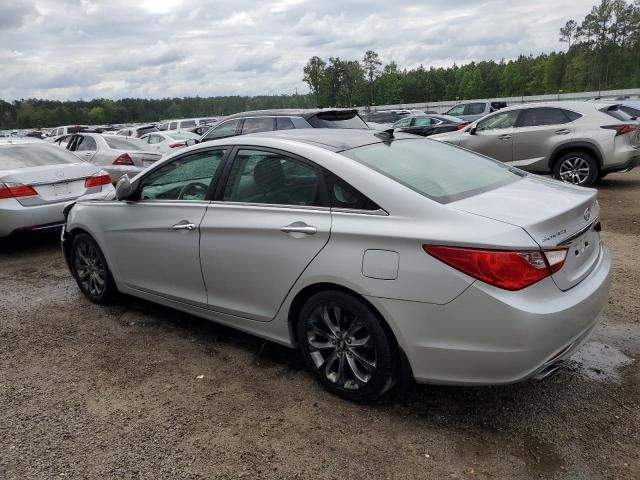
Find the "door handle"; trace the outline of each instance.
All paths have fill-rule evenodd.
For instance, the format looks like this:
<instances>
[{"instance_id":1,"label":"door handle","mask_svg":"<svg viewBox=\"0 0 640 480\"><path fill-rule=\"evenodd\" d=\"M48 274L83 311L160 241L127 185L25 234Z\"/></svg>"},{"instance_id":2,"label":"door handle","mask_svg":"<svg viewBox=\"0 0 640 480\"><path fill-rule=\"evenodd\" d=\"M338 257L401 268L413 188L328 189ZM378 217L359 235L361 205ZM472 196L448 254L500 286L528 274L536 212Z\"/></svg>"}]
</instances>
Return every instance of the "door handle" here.
<instances>
[{"instance_id":1,"label":"door handle","mask_svg":"<svg viewBox=\"0 0 640 480\"><path fill-rule=\"evenodd\" d=\"M191 223L179 223L177 224L172 226L173 231L174 230L183 230L192 231L196 229L197 228L195 224Z\"/></svg>"},{"instance_id":2,"label":"door handle","mask_svg":"<svg viewBox=\"0 0 640 480\"><path fill-rule=\"evenodd\" d=\"M280 230L285 233L299 233L307 235L312 235L317 233L317 228L313 226L308 225L303 222L296 222L287 226L283 226Z\"/></svg>"},{"instance_id":3,"label":"door handle","mask_svg":"<svg viewBox=\"0 0 640 480\"><path fill-rule=\"evenodd\" d=\"M508 134L503 134L505 135L501 135L497 138L500 140L508 140L512 138L512 136Z\"/></svg>"},{"instance_id":4,"label":"door handle","mask_svg":"<svg viewBox=\"0 0 640 480\"><path fill-rule=\"evenodd\" d=\"M570 133L570 130L566 129L560 129L555 132L556 135L566 135Z\"/></svg>"}]
</instances>

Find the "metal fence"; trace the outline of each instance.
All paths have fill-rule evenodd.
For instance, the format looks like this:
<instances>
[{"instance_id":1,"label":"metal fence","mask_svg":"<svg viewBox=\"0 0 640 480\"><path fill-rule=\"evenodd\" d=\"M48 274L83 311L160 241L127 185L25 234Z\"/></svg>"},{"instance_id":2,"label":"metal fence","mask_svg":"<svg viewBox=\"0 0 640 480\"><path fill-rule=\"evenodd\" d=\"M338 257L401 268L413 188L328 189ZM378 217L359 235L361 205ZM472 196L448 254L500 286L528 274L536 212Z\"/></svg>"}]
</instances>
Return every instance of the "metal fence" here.
<instances>
[{"instance_id":1,"label":"metal fence","mask_svg":"<svg viewBox=\"0 0 640 480\"><path fill-rule=\"evenodd\" d=\"M516 104L568 100L576 100L580 101L598 98L635 97L640 97L640 88L628 89L601 91L578 92L528 96L491 98L491 101L501 101L505 102L509 105ZM403 109L428 110L443 113L458 103L464 102L485 101L488 99L484 99L475 99L451 101L429 102L389 105L377 105L369 107L361 106L356 109L363 111L374 111Z\"/></svg>"}]
</instances>

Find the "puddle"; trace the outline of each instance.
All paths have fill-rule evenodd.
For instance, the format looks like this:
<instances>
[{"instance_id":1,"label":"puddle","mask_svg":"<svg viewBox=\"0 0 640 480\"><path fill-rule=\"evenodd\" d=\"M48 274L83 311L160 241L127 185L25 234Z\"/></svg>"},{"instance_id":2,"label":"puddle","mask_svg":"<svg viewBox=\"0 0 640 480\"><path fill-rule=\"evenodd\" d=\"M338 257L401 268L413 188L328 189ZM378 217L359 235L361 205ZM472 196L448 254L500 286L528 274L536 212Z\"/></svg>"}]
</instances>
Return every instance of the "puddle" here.
<instances>
[{"instance_id":1,"label":"puddle","mask_svg":"<svg viewBox=\"0 0 640 480\"><path fill-rule=\"evenodd\" d=\"M578 372L590 379L600 381L611 381L619 384L622 380L621 369L635 361L617 348L597 341L591 341L586 344L573 355L572 360L577 361L580 365Z\"/></svg>"},{"instance_id":2,"label":"puddle","mask_svg":"<svg viewBox=\"0 0 640 480\"><path fill-rule=\"evenodd\" d=\"M622 369L635 361L638 350L640 335L640 326L634 323L620 323L606 319L598 326L591 339L570 358L579 364L578 373L589 379L600 381L620 383L623 379Z\"/></svg>"}]
</instances>

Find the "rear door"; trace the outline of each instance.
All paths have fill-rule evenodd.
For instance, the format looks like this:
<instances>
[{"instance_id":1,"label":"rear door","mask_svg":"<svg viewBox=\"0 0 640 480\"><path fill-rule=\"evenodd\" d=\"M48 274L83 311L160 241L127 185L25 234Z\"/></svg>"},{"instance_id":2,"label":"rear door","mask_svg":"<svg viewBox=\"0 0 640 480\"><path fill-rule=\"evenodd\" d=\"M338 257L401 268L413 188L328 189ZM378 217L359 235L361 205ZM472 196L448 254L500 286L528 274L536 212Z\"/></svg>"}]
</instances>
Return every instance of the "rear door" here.
<instances>
[{"instance_id":1,"label":"rear door","mask_svg":"<svg viewBox=\"0 0 640 480\"><path fill-rule=\"evenodd\" d=\"M563 109L548 107L539 107L522 110L517 122L513 142L513 165L534 170L548 170L548 157L556 146L573 137L575 131L570 119Z\"/></svg>"},{"instance_id":2,"label":"rear door","mask_svg":"<svg viewBox=\"0 0 640 480\"><path fill-rule=\"evenodd\" d=\"M513 158L513 137L519 110L510 110L512 111L500 112L491 115L477 122L475 129L468 130L466 135L461 140L460 145L466 148L503 162L511 162Z\"/></svg>"},{"instance_id":3,"label":"rear door","mask_svg":"<svg viewBox=\"0 0 640 480\"><path fill-rule=\"evenodd\" d=\"M273 319L290 289L307 266L326 244L330 236L331 216L324 191L321 168L307 161L278 151L253 147L237 149L225 186L218 192L217 199L207 211L201 223L201 253L202 271L207 289L209 307L216 311L268 322Z\"/></svg>"}]
</instances>

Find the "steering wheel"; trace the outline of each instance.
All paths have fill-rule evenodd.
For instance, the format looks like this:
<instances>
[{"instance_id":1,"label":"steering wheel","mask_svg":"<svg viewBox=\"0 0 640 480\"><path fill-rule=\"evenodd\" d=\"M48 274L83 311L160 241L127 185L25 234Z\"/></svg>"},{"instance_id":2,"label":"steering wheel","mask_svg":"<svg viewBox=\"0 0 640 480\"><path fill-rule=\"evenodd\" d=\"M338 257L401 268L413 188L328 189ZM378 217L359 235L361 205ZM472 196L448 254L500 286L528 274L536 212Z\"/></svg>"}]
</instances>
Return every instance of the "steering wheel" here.
<instances>
[{"instance_id":1,"label":"steering wheel","mask_svg":"<svg viewBox=\"0 0 640 480\"><path fill-rule=\"evenodd\" d=\"M180 192L177 198L179 200L183 199L185 195L189 195L194 196L202 193L203 200L206 196L209 188L206 184L199 182L191 182L183 187Z\"/></svg>"}]
</instances>

